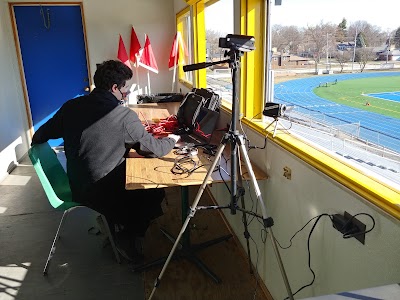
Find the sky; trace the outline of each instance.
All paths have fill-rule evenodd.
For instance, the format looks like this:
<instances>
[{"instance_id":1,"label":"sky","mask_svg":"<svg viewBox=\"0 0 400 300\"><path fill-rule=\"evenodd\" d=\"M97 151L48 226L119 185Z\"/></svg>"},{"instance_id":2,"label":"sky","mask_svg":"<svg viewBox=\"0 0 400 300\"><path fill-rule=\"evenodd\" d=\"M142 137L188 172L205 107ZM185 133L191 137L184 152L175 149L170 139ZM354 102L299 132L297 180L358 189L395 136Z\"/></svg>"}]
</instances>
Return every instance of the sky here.
<instances>
[{"instance_id":1,"label":"sky","mask_svg":"<svg viewBox=\"0 0 400 300\"><path fill-rule=\"evenodd\" d=\"M219 0L219 1L210 6L205 9L205 19L206 27L226 34L233 33L233 0Z\"/></svg>"},{"instance_id":2,"label":"sky","mask_svg":"<svg viewBox=\"0 0 400 300\"><path fill-rule=\"evenodd\" d=\"M316 25L322 20L327 23L339 24L346 17L348 27L353 22L360 20L366 21L372 25L378 26L384 31L397 29L400 25L400 0L386 0L382 1L362 0L282 0L281 6L273 6L272 10L272 24L289 25L295 25L301 27Z\"/></svg>"},{"instance_id":3,"label":"sky","mask_svg":"<svg viewBox=\"0 0 400 300\"><path fill-rule=\"evenodd\" d=\"M379 1L365 0L281 0L281 6L272 6L272 24L278 24L286 26L293 25L301 27L316 25L322 20L327 23L339 24L346 17L348 27L354 22L360 20L366 21L372 25L379 26L382 31L391 31L400 27L400 0L384 0ZM222 32L229 33L233 32L233 0L220 0L206 9L206 24L212 28L216 28Z\"/></svg>"}]
</instances>

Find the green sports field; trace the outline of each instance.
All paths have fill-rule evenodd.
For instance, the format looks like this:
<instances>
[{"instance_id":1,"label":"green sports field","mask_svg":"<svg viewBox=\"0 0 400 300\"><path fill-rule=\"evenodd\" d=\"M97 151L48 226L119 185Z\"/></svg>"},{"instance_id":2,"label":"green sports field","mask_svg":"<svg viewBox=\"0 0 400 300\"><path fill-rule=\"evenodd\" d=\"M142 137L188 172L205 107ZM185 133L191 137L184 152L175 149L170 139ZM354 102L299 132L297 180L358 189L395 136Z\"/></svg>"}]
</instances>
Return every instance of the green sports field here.
<instances>
[{"instance_id":1,"label":"green sports field","mask_svg":"<svg viewBox=\"0 0 400 300\"><path fill-rule=\"evenodd\" d=\"M340 76L336 84L330 83L326 86L316 87L313 91L317 96L337 103L380 114L400 119L400 102L392 101L365 96L364 94L375 93L400 91L400 76L394 76L392 77L380 77L348 80L340 81Z\"/></svg>"}]
</instances>

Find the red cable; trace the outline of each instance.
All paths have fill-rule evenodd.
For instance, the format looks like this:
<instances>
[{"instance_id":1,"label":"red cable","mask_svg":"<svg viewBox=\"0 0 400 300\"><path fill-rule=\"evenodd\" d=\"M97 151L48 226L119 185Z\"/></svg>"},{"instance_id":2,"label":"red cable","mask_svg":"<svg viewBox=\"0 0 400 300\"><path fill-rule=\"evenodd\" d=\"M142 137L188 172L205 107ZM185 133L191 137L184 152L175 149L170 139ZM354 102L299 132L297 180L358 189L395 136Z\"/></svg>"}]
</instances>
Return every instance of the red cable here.
<instances>
[{"instance_id":1,"label":"red cable","mask_svg":"<svg viewBox=\"0 0 400 300\"><path fill-rule=\"evenodd\" d=\"M160 119L159 123L149 124L145 119L145 124L143 121L142 123L145 127L146 131L153 134L153 135L160 136L165 136L169 134L174 132L175 130L179 128L179 123L178 123L176 115L171 115L165 119Z\"/></svg>"}]
</instances>

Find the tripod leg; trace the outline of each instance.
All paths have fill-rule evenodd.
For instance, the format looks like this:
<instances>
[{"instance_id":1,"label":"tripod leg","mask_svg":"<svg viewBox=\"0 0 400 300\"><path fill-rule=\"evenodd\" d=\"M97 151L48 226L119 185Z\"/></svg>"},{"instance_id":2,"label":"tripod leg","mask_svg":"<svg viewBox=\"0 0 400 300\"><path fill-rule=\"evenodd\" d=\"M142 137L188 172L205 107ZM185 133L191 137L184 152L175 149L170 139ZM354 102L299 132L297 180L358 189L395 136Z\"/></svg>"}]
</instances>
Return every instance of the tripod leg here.
<instances>
[{"instance_id":1,"label":"tripod leg","mask_svg":"<svg viewBox=\"0 0 400 300\"><path fill-rule=\"evenodd\" d=\"M275 123L274 132L273 133L273 137L275 137L279 122L279 121L276 120Z\"/></svg>"},{"instance_id":2,"label":"tripod leg","mask_svg":"<svg viewBox=\"0 0 400 300\"><path fill-rule=\"evenodd\" d=\"M253 274L253 269L251 259L251 255L249 241L250 235L248 229L247 215L243 210L242 212L242 220L244 227L244 236L246 239L247 252L248 258L249 268L250 274ZM239 151L238 160L239 175L238 178L238 184L240 192L241 200L241 206L245 211L244 190L242 176L242 170L240 162L240 153Z\"/></svg>"},{"instance_id":3,"label":"tripod leg","mask_svg":"<svg viewBox=\"0 0 400 300\"><path fill-rule=\"evenodd\" d=\"M201 185L199 190L190 208L190 212L187 216L171 250L159 275L156 280L152 291L148 299L151 300L155 292L161 281L163 275L182 237L185 232L190 220L194 215L196 211L196 208L200 199L215 168L219 160L226 145L224 141L217 150L214 160L211 165L202 184Z\"/></svg>"},{"instance_id":4,"label":"tripod leg","mask_svg":"<svg viewBox=\"0 0 400 300\"><path fill-rule=\"evenodd\" d=\"M244 161L256 194L256 196L260 204L264 224L265 228L273 226L272 219L267 217L265 205L253 170L251 164L249 157L246 150L243 138L244 137L239 135L237 138L241 152L244 158ZM269 228L272 242L273 249L275 253L280 270L286 287L289 299L294 300L293 295L284 267L273 233L272 228Z\"/></svg>"}]
</instances>

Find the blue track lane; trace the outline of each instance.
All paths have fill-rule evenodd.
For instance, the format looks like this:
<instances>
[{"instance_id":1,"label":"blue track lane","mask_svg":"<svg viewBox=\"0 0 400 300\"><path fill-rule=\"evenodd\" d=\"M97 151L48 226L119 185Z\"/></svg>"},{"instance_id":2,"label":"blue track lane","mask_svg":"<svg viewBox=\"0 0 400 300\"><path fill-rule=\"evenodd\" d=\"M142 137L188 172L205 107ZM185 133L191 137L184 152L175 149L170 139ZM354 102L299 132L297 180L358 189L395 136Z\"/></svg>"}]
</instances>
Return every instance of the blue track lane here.
<instances>
[{"instance_id":1,"label":"blue track lane","mask_svg":"<svg viewBox=\"0 0 400 300\"><path fill-rule=\"evenodd\" d=\"M333 125L340 125L360 122L360 138L379 144L394 150L400 153L400 119L393 118L386 116L335 103L317 96L313 93L313 89L324 83L329 82L357 79L376 77L396 76L400 76L400 72L375 72L372 73L344 74L293 80L281 83L275 85L274 93L276 102L288 105L292 105L296 107L296 111L306 114L317 120L328 122Z\"/></svg>"}]
</instances>

